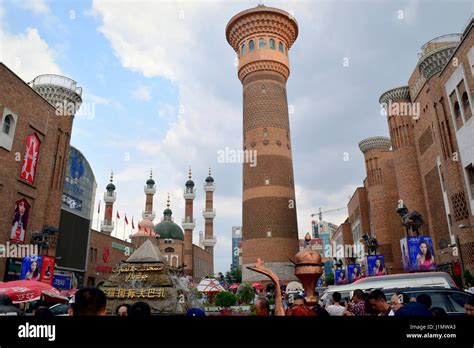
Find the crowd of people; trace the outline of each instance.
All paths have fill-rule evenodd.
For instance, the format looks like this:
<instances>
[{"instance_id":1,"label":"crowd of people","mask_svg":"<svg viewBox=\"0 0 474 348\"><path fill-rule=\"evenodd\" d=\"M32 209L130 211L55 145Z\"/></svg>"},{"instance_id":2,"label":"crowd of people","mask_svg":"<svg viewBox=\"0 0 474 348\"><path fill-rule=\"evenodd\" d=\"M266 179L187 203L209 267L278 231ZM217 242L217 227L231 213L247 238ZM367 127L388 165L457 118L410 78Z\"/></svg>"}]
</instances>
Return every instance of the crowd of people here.
<instances>
[{"instance_id":1,"label":"crowd of people","mask_svg":"<svg viewBox=\"0 0 474 348\"><path fill-rule=\"evenodd\" d=\"M351 299L343 299L339 292L332 293L331 303L326 305L321 303L318 291L314 295L314 302L309 305L306 301L303 291L289 294L285 294L283 303L286 316L388 316L411 317L444 317L448 315L442 307L432 306L432 301L430 295L422 294L411 298L403 292L398 292L392 295L389 302L383 291L377 289L370 292L359 290L354 291ZM106 296L102 290L92 287L86 287L77 291L67 310L68 316L107 316L106 306L107 302ZM151 307L145 302L137 302L132 304L123 303L117 307L114 314L118 316L126 316L138 318L143 318L151 316ZM270 316L274 315L268 294L261 292L255 298L252 313L256 316ZM7 295L0 295L0 303L1 313L9 313L9 315L25 315L23 311L16 307ZM37 301L32 308L32 316L49 317L54 316L47 303L43 301ZM467 316L474 316L474 294L464 306ZM206 316L205 312L199 308L192 308L186 312L186 316Z\"/></svg>"},{"instance_id":2,"label":"crowd of people","mask_svg":"<svg viewBox=\"0 0 474 348\"><path fill-rule=\"evenodd\" d=\"M377 289L367 293L359 289L354 291L351 299L342 299L341 293L337 292L332 293L330 303L326 305L321 303L318 292L315 292L315 304L307 305L303 292L299 292L291 294L286 294L284 304L286 316L387 316L410 317L444 317L448 316L447 312L441 307L432 306L432 301L430 296L426 294L421 294L416 297L410 297L406 294L402 292L398 292L392 295L389 302L384 292ZM270 308L269 300L264 297L260 297L255 301L254 308L254 314L257 316L270 316L274 314ZM472 296L464 305L465 312L469 316L474 316L474 296Z\"/></svg>"}]
</instances>

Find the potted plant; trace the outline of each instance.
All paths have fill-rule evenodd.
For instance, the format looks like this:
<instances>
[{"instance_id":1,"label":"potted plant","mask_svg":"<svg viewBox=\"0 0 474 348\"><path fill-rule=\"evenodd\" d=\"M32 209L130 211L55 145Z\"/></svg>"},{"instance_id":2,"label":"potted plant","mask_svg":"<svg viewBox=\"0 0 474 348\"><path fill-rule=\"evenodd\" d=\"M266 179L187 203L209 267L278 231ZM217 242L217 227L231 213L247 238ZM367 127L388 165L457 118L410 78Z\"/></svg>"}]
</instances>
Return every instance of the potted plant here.
<instances>
[{"instance_id":1,"label":"potted plant","mask_svg":"<svg viewBox=\"0 0 474 348\"><path fill-rule=\"evenodd\" d=\"M235 304L237 300L237 296L231 292L227 291L222 291L217 294L215 300L215 305L220 307L224 307L221 310L221 315L231 315L232 311L229 307Z\"/></svg>"}]
</instances>

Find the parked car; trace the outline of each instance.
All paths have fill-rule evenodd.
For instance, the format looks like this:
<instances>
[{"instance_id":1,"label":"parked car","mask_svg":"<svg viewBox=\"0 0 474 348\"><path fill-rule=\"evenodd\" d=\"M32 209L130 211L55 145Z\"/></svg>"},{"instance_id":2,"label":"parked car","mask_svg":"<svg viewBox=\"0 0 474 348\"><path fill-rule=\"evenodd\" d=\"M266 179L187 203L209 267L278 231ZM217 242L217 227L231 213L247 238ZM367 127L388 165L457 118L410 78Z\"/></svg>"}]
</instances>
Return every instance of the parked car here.
<instances>
[{"instance_id":1,"label":"parked car","mask_svg":"<svg viewBox=\"0 0 474 348\"><path fill-rule=\"evenodd\" d=\"M398 287L401 283L403 287L410 286L416 286L420 287L425 286L440 286L448 288L457 288L456 284L448 273L444 272L419 272L415 273L405 273L380 276L363 278L351 283L355 285L370 284L375 286L373 287L379 287L379 284L382 284L384 288L393 287Z\"/></svg>"},{"instance_id":2,"label":"parked car","mask_svg":"<svg viewBox=\"0 0 474 348\"><path fill-rule=\"evenodd\" d=\"M408 273L371 277L363 278L350 284L337 286L330 286L321 297L321 299L325 304L329 304L332 294L336 291L340 293L343 299L352 298L353 290L360 289L364 291L370 291L374 289L412 288L427 287L439 287L447 289L458 289L455 283L449 274L444 272L419 272L417 273Z\"/></svg>"},{"instance_id":3,"label":"parked car","mask_svg":"<svg viewBox=\"0 0 474 348\"><path fill-rule=\"evenodd\" d=\"M439 287L418 287L416 288L404 287L402 288L382 289L385 294L388 302L391 302L391 297L394 293L401 292L405 293L411 298L416 298L418 295L423 294L430 296L432 303L432 307L439 307L444 309L449 316L465 315L466 313L463 305L470 299L471 295L468 293L458 289Z\"/></svg>"},{"instance_id":4,"label":"parked car","mask_svg":"<svg viewBox=\"0 0 474 348\"><path fill-rule=\"evenodd\" d=\"M68 309L70 305L68 304L55 304L49 308L54 316L68 316Z\"/></svg>"}]
</instances>

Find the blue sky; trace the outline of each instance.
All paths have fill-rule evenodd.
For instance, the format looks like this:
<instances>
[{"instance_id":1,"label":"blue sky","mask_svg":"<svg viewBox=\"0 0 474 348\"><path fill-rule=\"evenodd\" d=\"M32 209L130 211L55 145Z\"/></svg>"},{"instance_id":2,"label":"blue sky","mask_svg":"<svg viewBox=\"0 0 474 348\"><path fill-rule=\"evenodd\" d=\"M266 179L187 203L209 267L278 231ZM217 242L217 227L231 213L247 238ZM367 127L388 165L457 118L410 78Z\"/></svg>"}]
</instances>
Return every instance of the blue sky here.
<instances>
[{"instance_id":1,"label":"blue sky","mask_svg":"<svg viewBox=\"0 0 474 348\"><path fill-rule=\"evenodd\" d=\"M226 41L224 31L227 21L237 12L257 5L259 1L142 1L92 1L0 0L0 59L26 81L44 73L59 73L76 80L83 89L84 113L75 118L71 143L84 153L92 167L98 183L96 204L101 198L112 168L117 189L116 209L138 222L145 203L143 186L152 168L157 186L155 208L158 222L165 206L167 193L171 193L171 204L176 222L180 223L184 209L182 191L190 164L197 187L195 243L199 231L205 227L201 212L204 204L203 182L210 166L216 181L215 204L216 211L215 229L218 239L215 254L216 271L226 271L231 261L231 226L241 225L241 165L217 163L217 151L227 148L240 149L242 138L242 94L234 63L235 54ZM356 144L364 137L388 134L386 121L380 114L378 98L385 90L405 84L416 65L419 49L427 41L439 35L461 31L473 9L472 0L428 1L303 1L265 1L266 5L293 11L300 28L299 37L290 52L291 74L288 84L288 101L295 111L290 116L292 136L299 230L301 237L310 229L310 214L320 207L327 210L345 206L357 186L361 186L365 175L364 160ZM325 220L340 224L348 214L345 210L325 216ZM119 223L119 236L123 235L123 226ZM349 154L349 160L344 161L344 153Z\"/></svg>"}]
</instances>

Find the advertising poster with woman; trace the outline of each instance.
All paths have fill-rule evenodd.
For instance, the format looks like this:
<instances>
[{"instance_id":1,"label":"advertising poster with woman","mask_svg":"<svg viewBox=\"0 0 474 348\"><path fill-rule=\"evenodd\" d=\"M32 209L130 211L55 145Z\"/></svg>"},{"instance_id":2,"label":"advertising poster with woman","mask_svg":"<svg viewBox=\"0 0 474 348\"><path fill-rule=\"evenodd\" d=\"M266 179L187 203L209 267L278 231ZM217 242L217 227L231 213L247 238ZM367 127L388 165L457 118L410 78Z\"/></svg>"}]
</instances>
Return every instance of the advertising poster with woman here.
<instances>
[{"instance_id":1,"label":"advertising poster with woman","mask_svg":"<svg viewBox=\"0 0 474 348\"><path fill-rule=\"evenodd\" d=\"M22 262L21 277L22 280L28 280L39 281L41 277L41 273L42 257L40 256L36 256L34 257L25 257Z\"/></svg>"},{"instance_id":2,"label":"advertising poster with woman","mask_svg":"<svg viewBox=\"0 0 474 348\"><path fill-rule=\"evenodd\" d=\"M348 266L347 264L348 282L353 282L362 278L361 272L361 268L360 264L349 264Z\"/></svg>"},{"instance_id":3,"label":"advertising poster with woman","mask_svg":"<svg viewBox=\"0 0 474 348\"><path fill-rule=\"evenodd\" d=\"M41 271L40 281L47 284L52 285L54 269L55 258L51 256L42 256L42 260Z\"/></svg>"},{"instance_id":4,"label":"advertising poster with woman","mask_svg":"<svg viewBox=\"0 0 474 348\"><path fill-rule=\"evenodd\" d=\"M368 257L367 255L368 275L371 276L376 276L387 275L385 266L384 257L383 255L369 255Z\"/></svg>"},{"instance_id":5,"label":"advertising poster with woman","mask_svg":"<svg viewBox=\"0 0 474 348\"><path fill-rule=\"evenodd\" d=\"M341 270L339 269L335 271L335 284L338 285L343 285L347 283L346 274L345 270Z\"/></svg>"},{"instance_id":6,"label":"advertising poster with woman","mask_svg":"<svg viewBox=\"0 0 474 348\"><path fill-rule=\"evenodd\" d=\"M19 243L24 243L25 241L26 230L28 222L30 210L30 205L26 199L22 197L22 199L16 201L10 231L10 238L12 242Z\"/></svg>"},{"instance_id":7,"label":"advertising poster with woman","mask_svg":"<svg viewBox=\"0 0 474 348\"><path fill-rule=\"evenodd\" d=\"M411 270L416 271L425 271L434 270L436 267L435 259L434 250L431 237L427 236L418 236L416 237L407 237L407 243L408 245Z\"/></svg>"}]
</instances>

